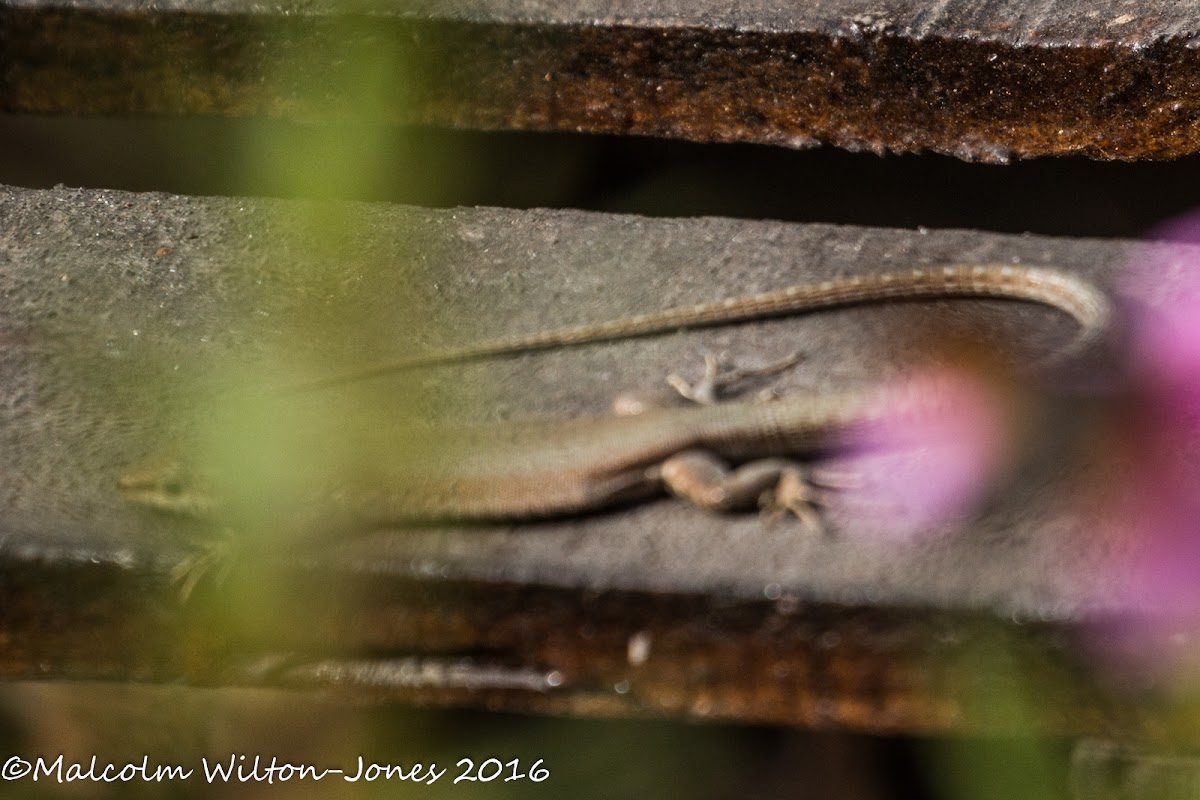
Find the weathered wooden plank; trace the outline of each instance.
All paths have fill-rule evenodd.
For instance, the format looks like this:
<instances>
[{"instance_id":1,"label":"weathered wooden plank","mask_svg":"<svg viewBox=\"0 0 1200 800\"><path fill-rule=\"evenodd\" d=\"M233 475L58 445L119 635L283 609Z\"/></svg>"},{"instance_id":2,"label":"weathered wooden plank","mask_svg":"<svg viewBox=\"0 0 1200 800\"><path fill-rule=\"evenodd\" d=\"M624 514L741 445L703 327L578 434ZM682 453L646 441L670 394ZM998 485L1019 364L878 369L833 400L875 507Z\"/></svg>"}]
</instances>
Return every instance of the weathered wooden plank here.
<instances>
[{"instance_id":1,"label":"weathered wooden plank","mask_svg":"<svg viewBox=\"0 0 1200 800\"><path fill-rule=\"evenodd\" d=\"M1200 150L1200 58L1195 57L1200 11L1183 3L1089 3L1082 0L960 0L938 3L825 0L808 3L645 2L595 3L494 0L392 4L194 2L55 2L15 0L0 12L1 107L8 111L85 114L219 114L341 120L362 118L489 129L584 131L807 146L819 143L884 152L933 150L979 161L1071 153L1110 159L1168 158Z\"/></svg>"},{"instance_id":2,"label":"weathered wooden plank","mask_svg":"<svg viewBox=\"0 0 1200 800\"><path fill-rule=\"evenodd\" d=\"M1043 685L1029 723L1050 731L1141 731L1149 706L1092 676L1073 644L1080 622L1114 610L1098 577L1118 544L1080 525L1049 484L958 534L899 548L832 514L840 534L819 537L797 524L766 525L756 516L716 516L667 500L589 517L530 524L335 533L334 540L297 540L286 521L264 559L245 554L231 577L206 582L184 603L169 571L213 531L131 506L114 491L115 476L142 457L206 438L254 451L254 428L222 406L236 375L275 379L282 361L311 372L346 367L436 340L465 340L629 313L862 270L961 260L1055 263L1105 282L1130 253L1126 243L953 232L913 232L707 219L671 220L546 211L454 210L141 195L104 191L5 189L0 196L0 559L0 673L6 676L186 680L194 683L320 685L377 697L594 714L671 714L890 731L1004 730L1013 720L979 700L1020 663ZM801 349L807 358L778 384L784 392L853 386L925 356L911 345L951 330L974 330L1036 353L1070 337L1070 325L1050 312L1021 304L965 302L864 308L552 353L379 382L294 411L273 407L289 436L311 425L351 437L405 408L499 419L535 414L602 413L615 389L652 386L716 349L759 364ZM271 475L305 454L284 448L258 471Z\"/></svg>"}]
</instances>

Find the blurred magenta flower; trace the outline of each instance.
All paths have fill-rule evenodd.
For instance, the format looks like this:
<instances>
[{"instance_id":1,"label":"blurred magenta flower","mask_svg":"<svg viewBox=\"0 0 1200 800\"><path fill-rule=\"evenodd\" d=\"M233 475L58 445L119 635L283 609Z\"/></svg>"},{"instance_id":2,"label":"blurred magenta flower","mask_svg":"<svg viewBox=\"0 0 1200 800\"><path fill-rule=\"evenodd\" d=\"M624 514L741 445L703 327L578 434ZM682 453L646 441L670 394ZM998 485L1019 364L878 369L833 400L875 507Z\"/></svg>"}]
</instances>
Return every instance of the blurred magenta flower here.
<instances>
[{"instance_id":1,"label":"blurred magenta flower","mask_svg":"<svg viewBox=\"0 0 1200 800\"><path fill-rule=\"evenodd\" d=\"M1106 507L1107 525L1116 527L1119 543L1109 574L1097 582L1109 595L1104 598L1134 612L1122 622L1101 627L1094 638L1103 654L1115 657L1116 666L1148 667L1160 674L1196 674L1200 667L1200 651L1190 643L1200 632L1200 212L1171 223L1154 236L1168 243L1146 246L1127 269L1120 286L1128 335L1126 398L1110 423L1117 446L1107 455L1118 460L1112 471L1123 485L1114 487Z\"/></svg>"},{"instance_id":2,"label":"blurred magenta flower","mask_svg":"<svg viewBox=\"0 0 1200 800\"><path fill-rule=\"evenodd\" d=\"M852 476L855 491L846 493L846 506L854 506L855 522L880 537L903 541L939 533L975 512L1009 467L1017 438L1012 391L986 369L942 364L881 389L866 420L848 432L834 472L843 471Z\"/></svg>"},{"instance_id":3,"label":"blurred magenta flower","mask_svg":"<svg viewBox=\"0 0 1200 800\"><path fill-rule=\"evenodd\" d=\"M1094 466L1076 515L1106 560L1100 571L1064 576L1064 580L1093 582L1099 607L1120 610L1120 620L1098 625L1091 640L1110 665L1148 670L1155 676L1188 676L1200 680L1200 215L1199 211L1157 232L1158 242L1137 249L1118 286L1123 342L1120 390L1095 397L1075 388L1077 400L1090 408L1098 398L1108 411L1100 428L1088 428L1084 442ZM997 366L969 359L957 359L898 384L882 387L876 407L845 438L842 453L829 470L853 476L855 491L844 493L838 505L852 513L854 527L900 542L956 530L1004 479L1024 447L1037 397ZM1110 535L1098 546L1093 537L1103 531ZM1070 396L1049 401L1071 403Z\"/></svg>"}]
</instances>

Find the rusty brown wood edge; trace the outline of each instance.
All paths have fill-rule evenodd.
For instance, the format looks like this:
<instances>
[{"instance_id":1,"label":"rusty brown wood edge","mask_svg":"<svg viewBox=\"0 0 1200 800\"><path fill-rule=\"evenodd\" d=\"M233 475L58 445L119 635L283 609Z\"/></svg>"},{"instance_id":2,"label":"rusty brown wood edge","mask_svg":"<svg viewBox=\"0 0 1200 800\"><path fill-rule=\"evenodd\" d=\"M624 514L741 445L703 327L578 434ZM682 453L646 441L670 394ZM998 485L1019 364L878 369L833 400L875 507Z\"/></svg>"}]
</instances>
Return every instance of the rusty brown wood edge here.
<instances>
[{"instance_id":1,"label":"rusty brown wood edge","mask_svg":"<svg viewBox=\"0 0 1200 800\"><path fill-rule=\"evenodd\" d=\"M303 571L259 572L254 579L287 581L268 614L261 602L207 589L182 602L166 574L130 565L7 561L0 563L0 678L12 680L107 680L216 686L266 686L324 690L347 700L609 717L660 717L779 724L880 733L1153 736L1160 728L1153 696L1100 682L1079 657L1077 631L1058 623L1005 621L970 611L808 603L791 596L760 600L611 590L586 592L566 588L472 581L361 579L351 582ZM1027 715L988 699L1013 680L1014 668L1030 677Z\"/></svg>"},{"instance_id":2,"label":"rusty brown wood edge","mask_svg":"<svg viewBox=\"0 0 1200 800\"><path fill-rule=\"evenodd\" d=\"M1200 14L1163 1L1142 5L1134 17L1117 5L1058 0L1031 10L1015 0L939 4L891 3L883 10L862 0L826 0L783 10L759 1L732 8L710 3L628 2L593 8L585 3L524 4L516 0L416 4L402 8L365 5L240 3L20 2L0 8L0 109L19 113L273 116L343 122L369 114L386 121L487 129L594 132L805 147L820 143L876 152L935 151L977 161L1072 153L1103 159L1171 158L1200 150L1200 59L1195 57ZM353 101L363 63L383 64L395 74L367 113Z\"/></svg>"}]
</instances>

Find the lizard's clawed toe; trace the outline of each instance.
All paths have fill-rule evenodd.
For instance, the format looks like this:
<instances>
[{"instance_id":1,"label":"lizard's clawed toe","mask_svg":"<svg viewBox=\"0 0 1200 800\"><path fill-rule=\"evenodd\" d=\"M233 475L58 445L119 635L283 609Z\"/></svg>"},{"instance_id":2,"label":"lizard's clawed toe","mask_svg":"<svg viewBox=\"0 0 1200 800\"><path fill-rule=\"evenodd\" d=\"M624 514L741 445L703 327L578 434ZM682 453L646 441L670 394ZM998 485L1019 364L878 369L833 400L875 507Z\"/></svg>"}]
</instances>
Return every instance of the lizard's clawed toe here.
<instances>
[{"instance_id":1,"label":"lizard's clawed toe","mask_svg":"<svg viewBox=\"0 0 1200 800\"><path fill-rule=\"evenodd\" d=\"M737 391L743 383L775 376L796 366L803 359L799 353L794 353L781 360L757 367L743 368L725 367L725 355L710 353L705 356L705 370L700 380L693 384L675 373L667 376L667 382L680 396L698 404L714 404L725 394ZM757 397L759 401L773 399L779 395L772 389L768 388L760 392Z\"/></svg>"},{"instance_id":2,"label":"lizard's clawed toe","mask_svg":"<svg viewBox=\"0 0 1200 800\"><path fill-rule=\"evenodd\" d=\"M768 522L775 522L787 515L793 516L800 521L803 526L815 534L825 533L825 527L818 510L817 494L808 478L800 468L789 468L782 471L773 491L767 492L760 498L760 506Z\"/></svg>"},{"instance_id":3,"label":"lizard's clawed toe","mask_svg":"<svg viewBox=\"0 0 1200 800\"><path fill-rule=\"evenodd\" d=\"M236 549L232 532L227 530L216 539L206 542L201 548L184 558L172 568L170 575L172 582L179 586L180 600L187 601L200 583L211 576L218 584L223 582L228 576Z\"/></svg>"}]
</instances>

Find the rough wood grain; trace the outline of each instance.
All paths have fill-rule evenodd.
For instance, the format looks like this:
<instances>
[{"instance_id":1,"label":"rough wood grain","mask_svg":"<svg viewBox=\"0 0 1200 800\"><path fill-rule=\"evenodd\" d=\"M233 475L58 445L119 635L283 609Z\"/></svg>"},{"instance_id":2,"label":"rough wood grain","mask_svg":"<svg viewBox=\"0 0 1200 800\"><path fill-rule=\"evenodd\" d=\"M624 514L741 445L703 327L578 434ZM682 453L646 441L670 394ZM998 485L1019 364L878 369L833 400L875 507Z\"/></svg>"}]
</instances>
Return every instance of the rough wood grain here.
<instances>
[{"instance_id":1,"label":"rough wood grain","mask_svg":"<svg viewBox=\"0 0 1200 800\"><path fill-rule=\"evenodd\" d=\"M931 150L983 161L1071 153L1106 159L1169 158L1200 150L1200 60L1195 56L1200 12L1185 2L962 0L930 4L913 1L826 0L802 3L488 1L381 3L134 2L65 2L16 0L0 11L0 108L20 112L90 114L212 114L344 120L362 117L487 129L582 131L807 146L825 142L849 149L904 152ZM378 84L379 92L363 105L360 89Z\"/></svg>"}]
</instances>

